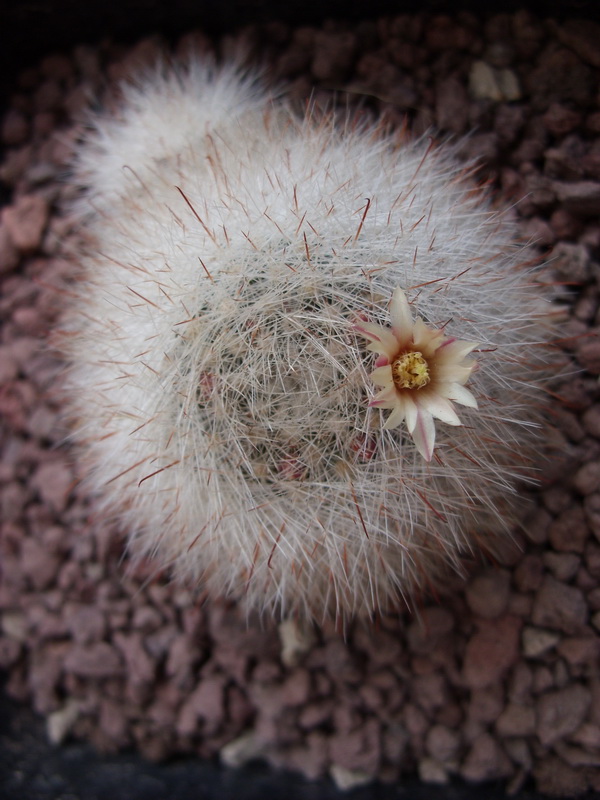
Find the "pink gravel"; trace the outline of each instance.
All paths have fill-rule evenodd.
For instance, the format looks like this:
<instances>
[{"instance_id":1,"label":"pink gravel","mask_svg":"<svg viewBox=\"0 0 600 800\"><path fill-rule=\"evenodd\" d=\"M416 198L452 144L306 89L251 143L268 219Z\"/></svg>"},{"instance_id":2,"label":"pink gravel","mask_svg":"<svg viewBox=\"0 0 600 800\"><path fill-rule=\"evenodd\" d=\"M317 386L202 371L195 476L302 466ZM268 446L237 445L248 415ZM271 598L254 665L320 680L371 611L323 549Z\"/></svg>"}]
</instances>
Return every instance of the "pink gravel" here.
<instances>
[{"instance_id":1,"label":"pink gravel","mask_svg":"<svg viewBox=\"0 0 600 800\"><path fill-rule=\"evenodd\" d=\"M123 533L97 515L92 501L83 495L60 415L55 382L62 365L47 344L69 282L72 223L63 207L74 191L60 181L80 132L80 115L90 95L110 105L116 82L156 56L163 44L156 36L128 49L108 42L50 55L18 78L0 132L4 150L0 176L14 194L0 214L0 511L0 667L7 672L7 692L46 718L50 739L85 738L103 752L133 747L154 761L177 755L219 757L232 766L257 757L315 780L329 774L341 788L417 774L423 782L502 780L513 795L531 778L540 792L565 797L600 788L600 415L598 377L600 373L600 110L597 90L600 74L600 28L595 22L543 20L521 10L482 22L472 15L405 15L353 25L337 22L295 29L278 23L245 29L240 37L299 103L337 93L342 100L418 133L434 125L443 135L473 132L464 145L464 156L480 156L482 174L514 208L524 238L534 238L565 288L564 356L573 371L554 399L549 436L566 457L545 467L540 488L531 493L531 510L502 564L472 563L467 583L458 582L442 606L429 598L414 618L403 610L383 617L373 628L351 625L345 637L327 625L285 654L276 624L247 622L231 602L202 600L145 564L133 570L123 555ZM176 44L176 52L225 47L193 31Z\"/></svg>"}]
</instances>

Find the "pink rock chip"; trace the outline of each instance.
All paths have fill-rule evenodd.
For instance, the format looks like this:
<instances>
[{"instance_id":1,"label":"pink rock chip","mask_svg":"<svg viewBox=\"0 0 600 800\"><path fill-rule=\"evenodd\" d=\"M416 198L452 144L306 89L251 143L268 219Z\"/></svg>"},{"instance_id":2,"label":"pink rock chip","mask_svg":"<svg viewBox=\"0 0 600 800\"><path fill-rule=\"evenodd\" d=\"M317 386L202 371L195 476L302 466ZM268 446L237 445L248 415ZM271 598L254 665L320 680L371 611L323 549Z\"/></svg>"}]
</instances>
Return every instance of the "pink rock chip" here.
<instances>
[{"instance_id":1,"label":"pink rock chip","mask_svg":"<svg viewBox=\"0 0 600 800\"><path fill-rule=\"evenodd\" d=\"M432 758L439 762L444 763L454 759L457 755L461 745L461 740L460 735L456 732L443 725L434 725L428 732L425 743L427 751Z\"/></svg>"},{"instance_id":2,"label":"pink rock chip","mask_svg":"<svg viewBox=\"0 0 600 800\"><path fill-rule=\"evenodd\" d=\"M17 108L11 108L6 114L3 120L1 129L0 136L4 144L11 146L17 145L22 143L26 140L29 133L29 125L25 116Z\"/></svg>"},{"instance_id":3,"label":"pink rock chip","mask_svg":"<svg viewBox=\"0 0 600 800\"><path fill-rule=\"evenodd\" d=\"M533 707L515 703L512 703L507 706L498 719L496 723L496 731L503 737L528 736L532 734L535 730L535 710Z\"/></svg>"},{"instance_id":4,"label":"pink rock chip","mask_svg":"<svg viewBox=\"0 0 600 800\"><path fill-rule=\"evenodd\" d=\"M317 31L314 40L315 51L312 63L312 73L318 80L339 80L344 78L354 58L356 47L356 36L350 32L333 32Z\"/></svg>"},{"instance_id":5,"label":"pink rock chip","mask_svg":"<svg viewBox=\"0 0 600 800\"><path fill-rule=\"evenodd\" d=\"M47 644L32 653L29 675L29 685L33 694L34 706L39 713L46 713L57 709L59 702L57 691L63 666L63 662L68 645L64 642Z\"/></svg>"},{"instance_id":6,"label":"pink rock chip","mask_svg":"<svg viewBox=\"0 0 600 800\"><path fill-rule=\"evenodd\" d=\"M557 519L550 524L548 531L550 541L554 550L561 552L569 552L582 553L588 536L588 528L582 507L578 504L560 514Z\"/></svg>"},{"instance_id":7,"label":"pink rock chip","mask_svg":"<svg viewBox=\"0 0 600 800\"><path fill-rule=\"evenodd\" d=\"M59 512L65 509L74 480L72 471L64 462L58 461L52 461L44 464L39 467L34 474L31 482L34 488L37 489L44 502L48 503L54 510Z\"/></svg>"},{"instance_id":8,"label":"pink rock chip","mask_svg":"<svg viewBox=\"0 0 600 800\"><path fill-rule=\"evenodd\" d=\"M13 243L17 249L23 252L30 252L35 250L40 246L49 215L48 205L45 199L38 195L26 195L19 198L14 205L4 209L2 217Z\"/></svg>"},{"instance_id":9,"label":"pink rock chip","mask_svg":"<svg viewBox=\"0 0 600 800\"><path fill-rule=\"evenodd\" d=\"M350 733L337 733L332 736L329 743L331 760L335 764L351 770L358 770L363 771L370 775L374 775L378 768L381 756L381 735L378 721L371 718L359 729Z\"/></svg>"},{"instance_id":10,"label":"pink rock chip","mask_svg":"<svg viewBox=\"0 0 600 800\"><path fill-rule=\"evenodd\" d=\"M311 684L311 678L310 673L307 669L297 668L291 672L282 685L281 689L283 703L285 707L296 707L304 705L308 700L310 696Z\"/></svg>"},{"instance_id":11,"label":"pink rock chip","mask_svg":"<svg viewBox=\"0 0 600 800\"><path fill-rule=\"evenodd\" d=\"M507 615L493 621L482 620L478 622L478 631L468 640L463 666L463 677L467 686L472 689L484 688L500 681L510 666L514 664L518 657L519 635L521 627L521 620L515 616Z\"/></svg>"},{"instance_id":12,"label":"pink rock chip","mask_svg":"<svg viewBox=\"0 0 600 800\"><path fill-rule=\"evenodd\" d=\"M583 495L587 495L600 491L600 463L595 461L590 461L582 466L577 472L573 479L573 484L578 491ZM600 343L598 343L599 348L600 353Z\"/></svg>"},{"instance_id":13,"label":"pink rock chip","mask_svg":"<svg viewBox=\"0 0 600 800\"><path fill-rule=\"evenodd\" d=\"M556 756L552 756L541 760L534 765L533 774L535 778L538 791L545 796L570 798L582 796L589 787L587 772L581 769L575 769Z\"/></svg>"},{"instance_id":14,"label":"pink rock chip","mask_svg":"<svg viewBox=\"0 0 600 800\"><path fill-rule=\"evenodd\" d=\"M106 632L106 619L104 613L95 605L68 604L65 608L65 613L67 625L75 642L84 645L92 642L101 640L104 636Z\"/></svg>"},{"instance_id":15,"label":"pink rock chip","mask_svg":"<svg viewBox=\"0 0 600 800\"><path fill-rule=\"evenodd\" d=\"M558 645L557 649L560 655L564 657L572 669L587 666L594 669L600 656L600 637L593 635L564 638Z\"/></svg>"},{"instance_id":16,"label":"pink rock chip","mask_svg":"<svg viewBox=\"0 0 600 800\"><path fill-rule=\"evenodd\" d=\"M577 53L581 59L600 69L600 48L598 43L600 39L600 25L593 20L576 18L566 20L558 24L553 22L552 29L560 41L564 43Z\"/></svg>"},{"instance_id":17,"label":"pink rock chip","mask_svg":"<svg viewBox=\"0 0 600 800\"><path fill-rule=\"evenodd\" d=\"M574 111L559 103L552 103L543 117L546 126L550 132L557 136L563 136L572 131L580 125L583 116L578 112Z\"/></svg>"},{"instance_id":18,"label":"pink rock chip","mask_svg":"<svg viewBox=\"0 0 600 800\"><path fill-rule=\"evenodd\" d=\"M214 733L224 719L225 715L224 700L225 680L223 676L215 675L203 680L183 704L177 724L177 730L180 735L190 735L196 730L199 719L203 720L208 731Z\"/></svg>"},{"instance_id":19,"label":"pink rock chip","mask_svg":"<svg viewBox=\"0 0 600 800\"><path fill-rule=\"evenodd\" d=\"M114 641L124 658L126 663L128 680L136 686L151 683L155 676L157 664L150 656L144 647L142 635L138 632L125 634L118 632L114 634Z\"/></svg>"},{"instance_id":20,"label":"pink rock chip","mask_svg":"<svg viewBox=\"0 0 600 800\"><path fill-rule=\"evenodd\" d=\"M12 352L12 348L7 345L0 345L0 385L4 384L16 379L18 372L18 364Z\"/></svg>"},{"instance_id":21,"label":"pink rock chip","mask_svg":"<svg viewBox=\"0 0 600 800\"><path fill-rule=\"evenodd\" d=\"M592 406L583 414L582 419L585 430L596 438L600 438L600 405L596 404Z\"/></svg>"},{"instance_id":22,"label":"pink rock chip","mask_svg":"<svg viewBox=\"0 0 600 800\"><path fill-rule=\"evenodd\" d=\"M427 654L437 647L441 640L452 632L455 624L454 618L449 611L440 607L431 607L423 610L417 619L409 626L407 636L409 646L412 652L419 654Z\"/></svg>"},{"instance_id":23,"label":"pink rock chip","mask_svg":"<svg viewBox=\"0 0 600 800\"><path fill-rule=\"evenodd\" d=\"M9 273L16 267L19 261L19 254L12 240L11 236L7 227L3 220L2 214L0 217L0 274Z\"/></svg>"},{"instance_id":24,"label":"pink rock chip","mask_svg":"<svg viewBox=\"0 0 600 800\"><path fill-rule=\"evenodd\" d=\"M590 708L591 698L590 692L582 685L577 683L560 690L549 692L541 696L537 703L537 718L536 731L538 738L543 745L548 747L568 736L579 728L584 721Z\"/></svg>"},{"instance_id":25,"label":"pink rock chip","mask_svg":"<svg viewBox=\"0 0 600 800\"><path fill-rule=\"evenodd\" d=\"M101 701L99 719L100 730L117 746L122 746L127 743L129 738L127 730L128 726L128 721L123 705L106 698Z\"/></svg>"},{"instance_id":26,"label":"pink rock chip","mask_svg":"<svg viewBox=\"0 0 600 800\"><path fill-rule=\"evenodd\" d=\"M114 677L122 674L123 670L122 660L116 648L105 642L100 642L90 645L77 645L70 650L65 659L64 666L66 671L85 678L105 678Z\"/></svg>"},{"instance_id":27,"label":"pink rock chip","mask_svg":"<svg viewBox=\"0 0 600 800\"><path fill-rule=\"evenodd\" d=\"M288 755L289 759L289 765L292 769L300 771L310 781L315 780L322 776L325 772L327 768L328 756L328 745L326 736L323 733L314 731L307 736L304 744L291 748Z\"/></svg>"},{"instance_id":28,"label":"pink rock chip","mask_svg":"<svg viewBox=\"0 0 600 800\"><path fill-rule=\"evenodd\" d=\"M467 602L472 612L485 619L494 619L505 613L508 605L510 589L510 574L504 570L488 570L474 578L467 587L466 592Z\"/></svg>"},{"instance_id":29,"label":"pink rock chip","mask_svg":"<svg viewBox=\"0 0 600 800\"><path fill-rule=\"evenodd\" d=\"M466 88L463 83L454 77L448 77L441 80L437 85L435 90L437 123L440 128L458 134L464 131L468 122L469 105Z\"/></svg>"},{"instance_id":30,"label":"pink rock chip","mask_svg":"<svg viewBox=\"0 0 600 800\"><path fill-rule=\"evenodd\" d=\"M21 562L23 571L30 580L35 590L40 591L49 586L56 578L62 561L55 555L51 554L43 544L31 538L27 538L23 541L21 555Z\"/></svg>"},{"instance_id":31,"label":"pink rock chip","mask_svg":"<svg viewBox=\"0 0 600 800\"><path fill-rule=\"evenodd\" d=\"M552 577L547 575L536 595L532 615L532 620L535 625L560 630L568 634L577 634L587 621L587 609L584 597L581 591L577 588L561 582Z\"/></svg>"},{"instance_id":32,"label":"pink rock chip","mask_svg":"<svg viewBox=\"0 0 600 800\"><path fill-rule=\"evenodd\" d=\"M484 733L476 738L460 770L461 776L467 780L480 782L500 779L511 775L513 771L512 764L495 739L488 733Z\"/></svg>"}]
</instances>

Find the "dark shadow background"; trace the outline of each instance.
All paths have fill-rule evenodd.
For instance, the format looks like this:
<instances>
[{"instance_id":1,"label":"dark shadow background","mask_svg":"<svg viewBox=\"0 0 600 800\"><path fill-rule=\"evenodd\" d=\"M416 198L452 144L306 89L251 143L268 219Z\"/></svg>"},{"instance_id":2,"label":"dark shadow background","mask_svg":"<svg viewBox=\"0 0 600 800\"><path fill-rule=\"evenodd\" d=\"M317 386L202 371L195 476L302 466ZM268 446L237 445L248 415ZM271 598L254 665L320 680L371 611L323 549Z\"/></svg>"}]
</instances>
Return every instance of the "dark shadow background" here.
<instances>
[{"instance_id":1,"label":"dark shadow background","mask_svg":"<svg viewBox=\"0 0 600 800\"><path fill-rule=\"evenodd\" d=\"M331 781L309 782L293 773L275 771L261 764L252 765L239 770L227 769L214 763L191 759L182 759L163 764L153 764L134 754L101 757L86 744L70 743L57 747L48 744L44 731L44 723L29 710L8 700L0 692L0 800L507 800L504 786L500 783L471 786L456 782L442 787L424 784L412 779L401 784L387 785L376 784L346 792L338 791ZM542 800L542 795L528 790L519 792L517 800ZM586 794L585 799L593 800L597 794Z\"/></svg>"},{"instance_id":2,"label":"dark shadow background","mask_svg":"<svg viewBox=\"0 0 600 800\"><path fill-rule=\"evenodd\" d=\"M159 31L167 39L194 28L202 28L209 34L223 33L253 22L283 21L293 25L316 24L330 17L351 21L384 15L424 11L455 14L462 9L483 17L525 8L542 17L589 17L600 18L600 3L596 0L0 0L0 86L6 89L15 73L45 54L109 36L112 40L127 43Z\"/></svg>"}]
</instances>

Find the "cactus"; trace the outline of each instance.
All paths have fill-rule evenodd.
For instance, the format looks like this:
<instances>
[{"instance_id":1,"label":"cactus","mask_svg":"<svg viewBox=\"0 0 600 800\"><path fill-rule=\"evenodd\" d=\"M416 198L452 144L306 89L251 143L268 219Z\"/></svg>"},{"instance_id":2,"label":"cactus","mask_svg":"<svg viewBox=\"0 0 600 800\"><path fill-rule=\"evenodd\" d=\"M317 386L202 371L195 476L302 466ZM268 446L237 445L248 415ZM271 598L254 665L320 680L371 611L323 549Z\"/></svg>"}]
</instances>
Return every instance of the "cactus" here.
<instances>
[{"instance_id":1,"label":"cactus","mask_svg":"<svg viewBox=\"0 0 600 800\"><path fill-rule=\"evenodd\" d=\"M299 120L285 99L272 97L244 68L193 62L171 69L161 66L125 87L118 112L96 117L77 157L76 180L84 189L76 209L88 239L72 304L64 317L64 347L71 365L66 380L68 404L89 487L103 513L116 515L129 535L134 556L151 555L179 577L215 595L228 595L263 613L317 618L371 614L443 584L448 567L459 570L465 552L491 552L509 534L521 509L516 483L534 479L542 389L552 363L550 301L536 281L535 253L515 240L513 225L455 157L454 147L390 134L356 117L309 111Z\"/></svg>"}]
</instances>

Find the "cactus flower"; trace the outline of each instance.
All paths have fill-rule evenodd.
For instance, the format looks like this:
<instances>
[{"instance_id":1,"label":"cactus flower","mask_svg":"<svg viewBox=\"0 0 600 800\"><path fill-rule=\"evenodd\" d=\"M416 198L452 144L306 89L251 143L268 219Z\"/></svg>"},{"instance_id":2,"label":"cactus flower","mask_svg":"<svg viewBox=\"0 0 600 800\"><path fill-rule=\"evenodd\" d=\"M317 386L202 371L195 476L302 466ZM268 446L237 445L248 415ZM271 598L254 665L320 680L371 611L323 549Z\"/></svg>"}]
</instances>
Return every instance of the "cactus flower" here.
<instances>
[{"instance_id":1,"label":"cactus flower","mask_svg":"<svg viewBox=\"0 0 600 800\"><path fill-rule=\"evenodd\" d=\"M464 386L476 366L476 361L466 358L479 344L445 336L443 330L429 328L419 316L413 321L408 301L402 289L398 288L394 292L390 307L391 328L367 323L356 324L355 329L370 342L367 349L378 354L375 370L370 374L371 380L382 389L369 404L374 407L392 410L383 427L390 430L405 422L418 450L426 461L431 461L435 442L434 418L450 425L459 426L461 422L452 405L453 402L477 409L477 401L471 392Z\"/></svg>"}]
</instances>

